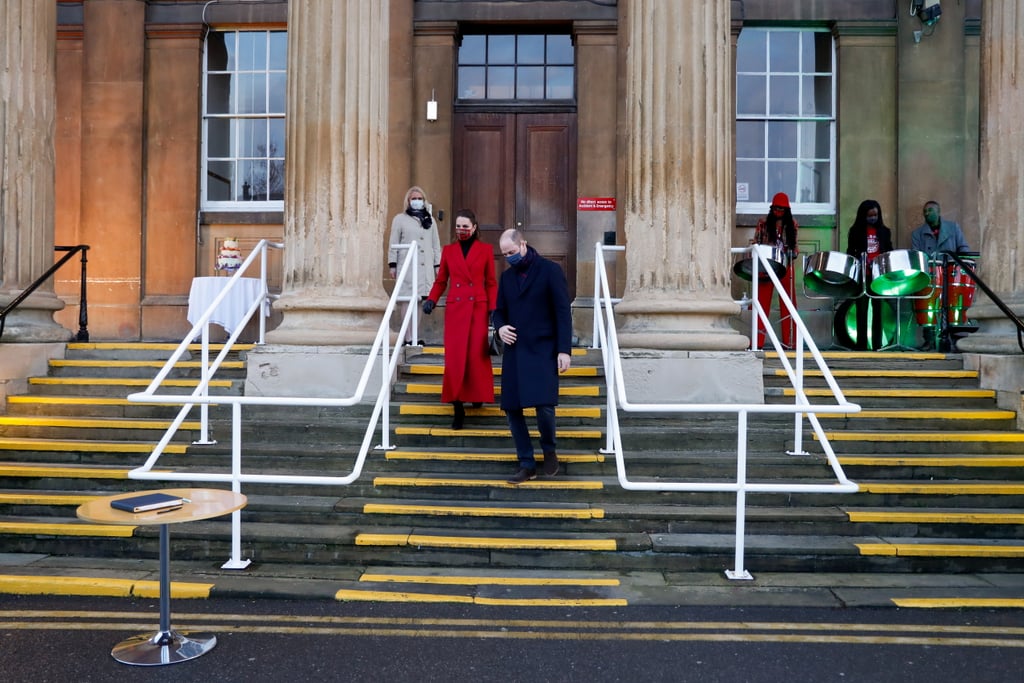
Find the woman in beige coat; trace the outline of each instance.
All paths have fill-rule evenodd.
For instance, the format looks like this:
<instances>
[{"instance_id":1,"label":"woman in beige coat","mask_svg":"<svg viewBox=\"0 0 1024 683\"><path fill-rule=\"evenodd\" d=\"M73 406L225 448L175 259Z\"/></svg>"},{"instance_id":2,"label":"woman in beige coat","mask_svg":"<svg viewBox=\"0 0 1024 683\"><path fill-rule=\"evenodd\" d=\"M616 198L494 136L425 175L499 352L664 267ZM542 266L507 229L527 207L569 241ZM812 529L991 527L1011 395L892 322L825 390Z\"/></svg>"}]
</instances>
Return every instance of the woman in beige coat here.
<instances>
[{"instance_id":1,"label":"woman in beige coat","mask_svg":"<svg viewBox=\"0 0 1024 683\"><path fill-rule=\"evenodd\" d=\"M420 300L425 299L433 283L441 258L441 248L438 230L431 214L431 207L422 188L414 185L406 192L403 204L403 212L395 216L391 224L389 259L390 276L395 279L399 265L404 259L406 250L396 248L402 244L416 243L417 252L417 265L418 295ZM407 278L400 292L402 296L412 296L412 281ZM413 344L411 326L406 333L405 345ZM408 309L409 302L405 301L401 310L403 319ZM423 340L418 340L419 345L423 345Z\"/></svg>"}]
</instances>

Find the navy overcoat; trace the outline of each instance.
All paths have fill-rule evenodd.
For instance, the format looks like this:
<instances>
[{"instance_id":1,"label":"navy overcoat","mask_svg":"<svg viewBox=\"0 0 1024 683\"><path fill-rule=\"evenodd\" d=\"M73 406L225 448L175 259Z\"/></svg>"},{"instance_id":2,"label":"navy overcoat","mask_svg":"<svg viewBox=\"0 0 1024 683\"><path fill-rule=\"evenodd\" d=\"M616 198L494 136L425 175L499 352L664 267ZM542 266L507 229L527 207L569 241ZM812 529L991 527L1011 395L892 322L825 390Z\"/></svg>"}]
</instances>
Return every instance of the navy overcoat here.
<instances>
[{"instance_id":1,"label":"navy overcoat","mask_svg":"<svg viewBox=\"0 0 1024 683\"><path fill-rule=\"evenodd\" d=\"M493 316L493 323L496 330L508 323L516 329L517 341L511 345L505 345L502 358L501 393L500 407L505 410L558 404L558 379L557 354L562 353L571 354L572 322L566 277L559 264L542 257L528 244L529 267L523 277L515 267L506 268L499 281L497 304Z\"/></svg>"}]
</instances>

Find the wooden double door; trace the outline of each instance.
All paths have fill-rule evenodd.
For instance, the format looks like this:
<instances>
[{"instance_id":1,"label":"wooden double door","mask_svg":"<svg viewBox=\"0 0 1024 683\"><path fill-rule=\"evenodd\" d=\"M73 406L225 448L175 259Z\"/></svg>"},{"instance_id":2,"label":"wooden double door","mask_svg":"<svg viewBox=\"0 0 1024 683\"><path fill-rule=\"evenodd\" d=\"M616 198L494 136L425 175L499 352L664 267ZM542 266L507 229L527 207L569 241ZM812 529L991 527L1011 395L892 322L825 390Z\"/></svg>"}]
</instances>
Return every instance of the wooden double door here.
<instances>
[{"instance_id":1,"label":"wooden double door","mask_svg":"<svg viewBox=\"0 0 1024 683\"><path fill-rule=\"evenodd\" d=\"M460 113L455 116L453 142L453 212L461 208L472 209L478 218L481 239L493 246L498 274L506 267L498 247L500 235L506 229L514 227L520 230L529 244L541 254L562 266L568 280L571 298L575 298L576 249L576 115L572 113Z\"/></svg>"}]
</instances>

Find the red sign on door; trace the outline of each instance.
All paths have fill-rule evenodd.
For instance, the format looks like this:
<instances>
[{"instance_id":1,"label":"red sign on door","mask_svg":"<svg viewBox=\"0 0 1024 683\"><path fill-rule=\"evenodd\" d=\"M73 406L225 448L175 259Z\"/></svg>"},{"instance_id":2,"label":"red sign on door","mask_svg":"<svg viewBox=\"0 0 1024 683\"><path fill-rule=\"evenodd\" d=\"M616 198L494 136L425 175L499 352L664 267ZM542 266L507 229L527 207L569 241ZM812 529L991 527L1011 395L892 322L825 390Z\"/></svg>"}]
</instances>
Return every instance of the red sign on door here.
<instances>
[{"instance_id":1,"label":"red sign on door","mask_svg":"<svg viewBox=\"0 0 1024 683\"><path fill-rule=\"evenodd\" d=\"M616 199L613 197L578 197L577 211L616 211Z\"/></svg>"}]
</instances>

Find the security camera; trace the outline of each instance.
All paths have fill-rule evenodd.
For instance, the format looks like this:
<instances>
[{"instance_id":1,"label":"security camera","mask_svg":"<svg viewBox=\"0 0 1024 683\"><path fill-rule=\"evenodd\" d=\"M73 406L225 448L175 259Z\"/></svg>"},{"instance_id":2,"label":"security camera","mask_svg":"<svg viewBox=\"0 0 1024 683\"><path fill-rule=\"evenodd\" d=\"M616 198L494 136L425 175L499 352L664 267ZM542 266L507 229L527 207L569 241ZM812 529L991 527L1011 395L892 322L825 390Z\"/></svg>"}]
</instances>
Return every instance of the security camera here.
<instances>
[{"instance_id":1,"label":"security camera","mask_svg":"<svg viewBox=\"0 0 1024 683\"><path fill-rule=\"evenodd\" d=\"M910 14L912 16L918 16L922 23L926 26L932 26L939 20L942 11L940 4L940 0L912 0Z\"/></svg>"}]
</instances>

